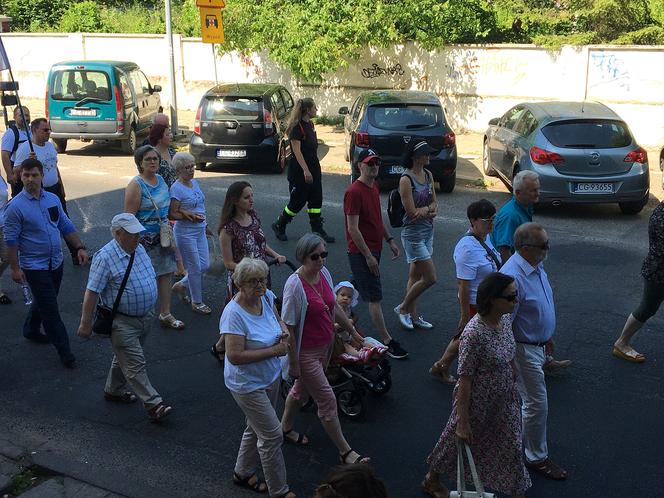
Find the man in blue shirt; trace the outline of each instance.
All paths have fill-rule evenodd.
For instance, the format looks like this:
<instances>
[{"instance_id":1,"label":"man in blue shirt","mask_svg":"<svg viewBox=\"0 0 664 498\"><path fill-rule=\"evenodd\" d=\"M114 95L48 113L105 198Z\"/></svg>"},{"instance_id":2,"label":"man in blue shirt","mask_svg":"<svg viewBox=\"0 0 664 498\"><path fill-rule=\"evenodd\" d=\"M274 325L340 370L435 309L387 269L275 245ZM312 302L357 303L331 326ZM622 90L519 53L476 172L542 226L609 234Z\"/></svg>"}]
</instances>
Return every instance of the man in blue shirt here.
<instances>
[{"instance_id":1,"label":"man in blue shirt","mask_svg":"<svg viewBox=\"0 0 664 498\"><path fill-rule=\"evenodd\" d=\"M40 161L34 158L28 158L21 164L20 173L24 189L6 206L4 230L5 241L8 248L8 258L12 273L12 279L19 284L28 284L33 294L33 303L30 308L23 329L23 334L27 339L37 342L51 342L57 350L63 364L68 368L75 368L75 358L71 351L67 331L59 313L57 299L63 273L63 255L61 247L61 236L76 248L79 265L87 263L88 255L72 223L65 213L57 196L42 189L43 167ZM46 334L39 332L42 325Z\"/></svg>"},{"instance_id":2,"label":"man in blue shirt","mask_svg":"<svg viewBox=\"0 0 664 498\"><path fill-rule=\"evenodd\" d=\"M555 331L556 323L555 308L552 289L542 264L549 252L549 240L546 232L540 224L530 222L519 226L514 235L514 245L517 252L501 267L501 273L514 277L518 295L518 301L513 313L513 331L517 349L515 360L517 375L517 387L521 396L525 463L527 467L551 479L560 480L567 478L567 472L551 461L548 456L547 435L547 425L548 405L545 378L543 369L546 359L545 346L551 339Z\"/></svg>"}]
</instances>

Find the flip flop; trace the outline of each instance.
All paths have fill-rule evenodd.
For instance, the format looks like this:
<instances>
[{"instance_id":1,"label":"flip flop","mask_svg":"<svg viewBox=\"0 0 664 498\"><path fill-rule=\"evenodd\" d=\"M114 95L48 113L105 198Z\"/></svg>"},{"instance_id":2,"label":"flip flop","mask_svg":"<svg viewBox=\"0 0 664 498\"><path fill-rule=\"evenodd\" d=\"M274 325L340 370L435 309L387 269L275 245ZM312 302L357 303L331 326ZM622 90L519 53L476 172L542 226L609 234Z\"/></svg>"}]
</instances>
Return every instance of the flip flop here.
<instances>
[{"instance_id":1,"label":"flip flop","mask_svg":"<svg viewBox=\"0 0 664 498\"><path fill-rule=\"evenodd\" d=\"M268 490L266 483L259 481L258 477L254 474L244 478L242 478L234 471L232 480L235 485L258 493L266 493ZM254 479L253 483L249 482Z\"/></svg>"},{"instance_id":2,"label":"flip flop","mask_svg":"<svg viewBox=\"0 0 664 498\"><path fill-rule=\"evenodd\" d=\"M307 437L305 442L306 435L303 433L298 433L298 437L295 439L288 437L288 434L292 433L293 429L283 432L283 437L285 442L298 446L309 446L310 442Z\"/></svg>"},{"instance_id":3,"label":"flip flop","mask_svg":"<svg viewBox=\"0 0 664 498\"><path fill-rule=\"evenodd\" d=\"M638 363L642 363L646 361L646 357L642 354L635 351L633 354L627 353L621 350L614 346L612 352L613 356L625 360L629 362Z\"/></svg>"}]
</instances>

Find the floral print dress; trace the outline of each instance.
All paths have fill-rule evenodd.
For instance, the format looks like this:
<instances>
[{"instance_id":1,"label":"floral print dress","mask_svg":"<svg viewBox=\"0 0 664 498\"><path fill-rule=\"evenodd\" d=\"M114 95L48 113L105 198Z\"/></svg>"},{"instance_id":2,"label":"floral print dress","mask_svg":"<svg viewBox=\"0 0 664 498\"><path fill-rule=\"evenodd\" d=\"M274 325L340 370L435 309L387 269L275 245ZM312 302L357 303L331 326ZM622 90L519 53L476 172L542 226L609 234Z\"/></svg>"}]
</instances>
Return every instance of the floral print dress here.
<instances>
[{"instance_id":1,"label":"floral print dress","mask_svg":"<svg viewBox=\"0 0 664 498\"><path fill-rule=\"evenodd\" d=\"M469 411L469 420L472 433L472 442L470 446L480 479L487 488L503 494L523 494L532 484L523 462L522 451L522 427L520 402L511 363L516 353L516 347L512 332L510 315L503 316L496 331L485 323L478 314L468 322L461 337L458 365L458 375L472 377L472 383ZM456 426L458 419L456 395L458 391L458 382L455 388L453 408L447 424L427 461L433 470L446 476L456 482L457 454ZM465 465L466 481L472 482L469 466Z\"/></svg>"}]
</instances>

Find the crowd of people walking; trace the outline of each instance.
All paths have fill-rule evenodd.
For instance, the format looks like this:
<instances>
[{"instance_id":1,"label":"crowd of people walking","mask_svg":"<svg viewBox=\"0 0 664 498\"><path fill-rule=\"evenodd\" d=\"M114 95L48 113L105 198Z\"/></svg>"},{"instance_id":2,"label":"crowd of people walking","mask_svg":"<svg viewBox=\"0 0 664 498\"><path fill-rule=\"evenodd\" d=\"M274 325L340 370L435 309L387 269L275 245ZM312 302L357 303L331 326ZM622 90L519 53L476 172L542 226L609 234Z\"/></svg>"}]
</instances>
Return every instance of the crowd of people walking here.
<instances>
[{"instance_id":1,"label":"crowd of people walking","mask_svg":"<svg viewBox=\"0 0 664 498\"><path fill-rule=\"evenodd\" d=\"M144 348L155 320L164 328L184 330L187 325L172 314L173 293L201 315L220 314L219 337L210 352L224 367L224 383L247 420L232 473L233 484L274 497L292 498L282 446L284 442L305 448L311 441L297 426L297 414L310 397L316 402L317 415L343 466L317 488L315 497L387 497L385 486L368 467L372 459L348 443L339 419L336 397L326 373L336 334L342 334L347 344L363 343L351 311L359 296L366 304L374 331L380 338L378 352L400 361L410 354L388 331L382 309L381 254L386 243L394 261L404 253L409 275L402 300L393 308L402 329L431 329L437 326L424 318L425 293L438 281L433 255L435 223L439 207L428 162L435 150L424 141L413 141L406 150L398 189L404 208L401 248L383 221L377 176L381 158L370 149L359 154L359 178L346 189L343 198L345 237L352 282L336 282L327 247L336 240L322 228L322 176L317 154L314 100L298 100L288 126L293 155L288 174L290 200L271 227L278 241L287 242L286 227L306 203L312 232L299 237L292 251L299 266L285 283L281 305L273 291L268 261L284 264L287 258L270 246L255 207L252 186L244 180L229 184L217 227L212 226L203 190L195 177L194 156L173 151L168 123L154 122L147 142L134 155L137 174L125 188L122 211L110 221L111 240L92 256L77 335L89 338L102 316L110 316L110 342L113 354L103 393L106 401L127 404L141 401L150 419L160 421L176 409L163 399L149 378ZM555 480L564 480L568 473L550 459L547 432L548 411L546 373L567 367L571 361L554 359L553 350L556 316L553 292L543 265L551 246L547 230L533 220L533 206L538 201L539 183L535 172L521 172L514 179L514 197L499 209L484 198L467 206L468 229L458 241L453 251L460 317L449 342L429 373L455 388L450 417L429 456L422 489L435 498L450 496L440 477L455 480L460 442L471 450L482 482L497 492L520 498L532 485L528 470ZM2 138L2 159L7 181L0 181L0 274L10 267L13 280L31 291L32 301L22 330L26 340L53 344L65 368L77 365L57 303L64 267L61 238L65 239L75 265L87 265L89 254L68 215L63 184L47 120L39 117L28 124L29 109L14 113L16 126ZM642 304L630 315L612 353L630 362L645 362L645 356L632 348L629 341L664 300L660 263L664 237L664 208L660 205L649 220L650 252L643 266L644 290ZM209 241L215 227L227 276L225 302L206 302L203 276L210 265ZM292 382L280 417L277 404L283 378ZM178 261L182 263L184 276L174 282ZM0 292L0 304L11 304L11 298ZM457 377L451 369L458 356Z\"/></svg>"}]
</instances>

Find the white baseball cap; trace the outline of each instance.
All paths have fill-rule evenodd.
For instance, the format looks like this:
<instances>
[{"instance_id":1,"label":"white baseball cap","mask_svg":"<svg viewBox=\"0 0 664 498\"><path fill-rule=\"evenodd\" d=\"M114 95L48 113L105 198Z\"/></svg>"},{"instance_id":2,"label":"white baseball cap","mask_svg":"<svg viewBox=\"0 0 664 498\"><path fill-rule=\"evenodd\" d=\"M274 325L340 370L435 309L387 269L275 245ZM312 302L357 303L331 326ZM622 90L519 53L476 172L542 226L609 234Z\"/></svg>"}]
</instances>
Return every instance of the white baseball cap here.
<instances>
[{"instance_id":1,"label":"white baseball cap","mask_svg":"<svg viewBox=\"0 0 664 498\"><path fill-rule=\"evenodd\" d=\"M132 213L121 213L114 216L111 222L111 229L122 228L127 232L133 234L139 233L146 230L145 228Z\"/></svg>"}]
</instances>

